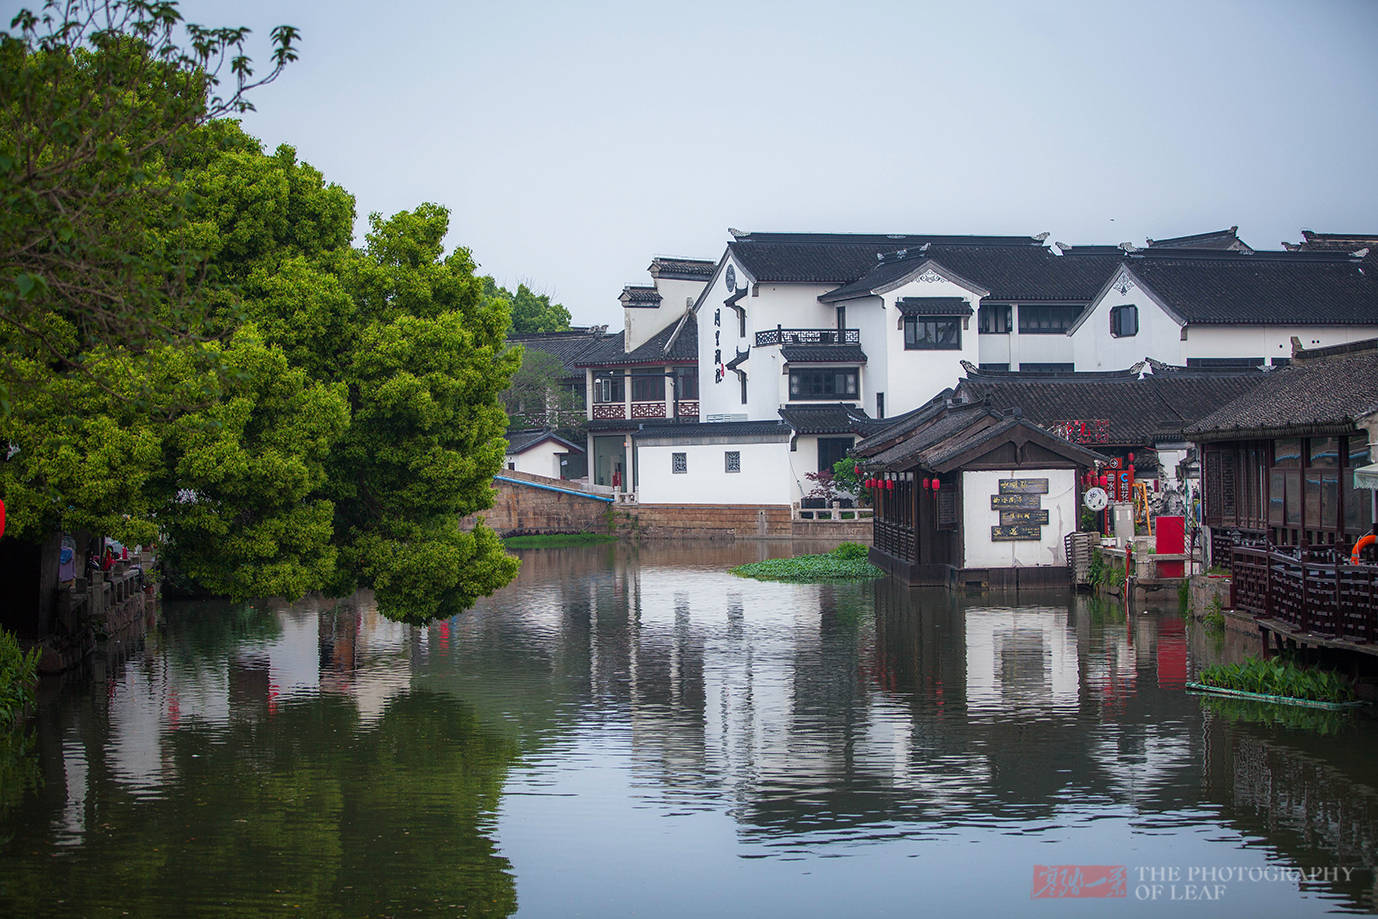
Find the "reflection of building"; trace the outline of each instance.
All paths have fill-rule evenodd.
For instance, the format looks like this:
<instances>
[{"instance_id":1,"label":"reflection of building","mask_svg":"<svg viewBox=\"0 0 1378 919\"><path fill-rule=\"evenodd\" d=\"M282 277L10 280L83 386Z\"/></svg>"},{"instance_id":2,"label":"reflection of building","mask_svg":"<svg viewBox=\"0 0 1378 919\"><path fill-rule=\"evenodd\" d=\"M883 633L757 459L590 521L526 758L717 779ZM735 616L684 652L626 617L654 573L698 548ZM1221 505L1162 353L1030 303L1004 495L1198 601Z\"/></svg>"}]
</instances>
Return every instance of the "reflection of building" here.
<instances>
[{"instance_id":1,"label":"reflection of building","mask_svg":"<svg viewBox=\"0 0 1378 919\"><path fill-rule=\"evenodd\" d=\"M1068 611L1064 608L1019 607L1015 608L969 608L965 614L965 642L967 666L966 691L968 710L1012 713L1035 709L1075 711L1081 701L1076 635L1069 625Z\"/></svg>"}]
</instances>

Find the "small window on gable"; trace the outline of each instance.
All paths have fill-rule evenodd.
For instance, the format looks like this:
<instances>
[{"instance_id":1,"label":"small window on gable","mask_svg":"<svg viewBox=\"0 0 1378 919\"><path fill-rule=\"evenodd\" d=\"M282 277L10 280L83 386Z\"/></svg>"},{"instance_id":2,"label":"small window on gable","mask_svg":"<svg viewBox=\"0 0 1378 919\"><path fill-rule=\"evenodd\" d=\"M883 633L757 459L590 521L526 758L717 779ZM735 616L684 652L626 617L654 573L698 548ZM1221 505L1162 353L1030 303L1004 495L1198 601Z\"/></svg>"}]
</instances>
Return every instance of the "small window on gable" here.
<instances>
[{"instance_id":1,"label":"small window on gable","mask_svg":"<svg viewBox=\"0 0 1378 919\"><path fill-rule=\"evenodd\" d=\"M683 452L674 452L672 455L672 474L687 474L687 454Z\"/></svg>"},{"instance_id":2,"label":"small window on gable","mask_svg":"<svg viewBox=\"0 0 1378 919\"><path fill-rule=\"evenodd\" d=\"M740 473L741 469L740 458L740 451L724 451L725 473Z\"/></svg>"},{"instance_id":3,"label":"small window on gable","mask_svg":"<svg viewBox=\"0 0 1378 919\"><path fill-rule=\"evenodd\" d=\"M1110 311L1110 332L1113 337L1131 337L1136 335L1138 330L1138 323L1137 306L1131 304L1112 307Z\"/></svg>"}]
</instances>

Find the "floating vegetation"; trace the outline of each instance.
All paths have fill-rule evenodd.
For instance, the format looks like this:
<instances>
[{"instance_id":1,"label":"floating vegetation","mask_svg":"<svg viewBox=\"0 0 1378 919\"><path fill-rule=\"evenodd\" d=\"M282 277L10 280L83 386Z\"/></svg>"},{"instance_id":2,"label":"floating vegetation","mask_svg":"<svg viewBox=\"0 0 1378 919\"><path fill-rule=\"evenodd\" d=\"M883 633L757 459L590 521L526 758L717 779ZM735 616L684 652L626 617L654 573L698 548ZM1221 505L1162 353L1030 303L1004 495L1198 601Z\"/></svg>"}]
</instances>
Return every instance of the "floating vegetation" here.
<instances>
[{"instance_id":1,"label":"floating vegetation","mask_svg":"<svg viewBox=\"0 0 1378 919\"><path fill-rule=\"evenodd\" d=\"M874 579L884 576L884 572L867 561L868 550L866 546L855 543L843 543L827 554L805 555L792 558L774 559L736 566L730 572L738 576L767 580L801 582Z\"/></svg>"},{"instance_id":2,"label":"floating vegetation","mask_svg":"<svg viewBox=\"0 0 1378 919\"><path fill-rule=\"evenodd\" d=\"M1213 666L1205 669L1198 675L1197 683L1203 687L1280 697L1279 702L1290 699L1329 703L1346 703L1354 698L1353 690L1348 680L1330 671L1300 666L1290 660L1278 658L1267 660L1251 657L1240 663Z\"/></svg>"},{"instance_id":3,"label":"floating vegetation","mask_svg":"<svg viewBox=\"0 0 1378 919\"><path fill-rule=\"evenodd\" d=\"M1350 723L1347 711L1323 710L1242 698L1213 695L1202 697L1203 709L1230 722L1275 725L1298 730L1304 730L1325 735L1341 733Z\"/></svg>"},{"instance_id":4,"label":"floating vegetation","mask_svg":"<svg viewBox=\"0 0 1378 919\"><path fill-rule=\"evenodd\" d=\"M596 533L574 533L572 534L537 534L510 536L502 539L503 546L510 549L519 548L537 548L560 547L616 542L616 535Z\"/></svg>"}]
</instances>

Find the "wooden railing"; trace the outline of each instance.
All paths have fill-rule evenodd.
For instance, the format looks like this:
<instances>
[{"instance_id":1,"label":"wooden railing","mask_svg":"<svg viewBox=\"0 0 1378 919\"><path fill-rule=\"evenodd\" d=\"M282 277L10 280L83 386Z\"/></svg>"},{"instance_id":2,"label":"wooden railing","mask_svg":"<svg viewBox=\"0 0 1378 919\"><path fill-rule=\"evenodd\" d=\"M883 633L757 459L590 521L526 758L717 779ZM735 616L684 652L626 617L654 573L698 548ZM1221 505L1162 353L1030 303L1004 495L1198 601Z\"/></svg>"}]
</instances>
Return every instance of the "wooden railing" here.
<instances>
[{"instance_id":1,"label":"wooden railing","mask_svg":"<svg viewBox=\"0 0 1378 919\"><path fill-rule=\"evenodd\" d=\"M1298 631L1368 643L1378 642L1378 565L1364 564L1354 565L1330 551L1301 550L1295 553L1253 548L1234 548L1231 554L1231 606L1257 619L1279 621Z\"/></svg>"},{"instance_id":2,"label":"wooden railing","mask_svg":"<svg viewBox=\"0 0 1378 919\"><path fill-rule=\"evenodd\" d=\"M874 523L874 544L877 549L894 558L909 562L917 561L914 529L910 527L878 519Z\"/></svg>"}]
</instances>

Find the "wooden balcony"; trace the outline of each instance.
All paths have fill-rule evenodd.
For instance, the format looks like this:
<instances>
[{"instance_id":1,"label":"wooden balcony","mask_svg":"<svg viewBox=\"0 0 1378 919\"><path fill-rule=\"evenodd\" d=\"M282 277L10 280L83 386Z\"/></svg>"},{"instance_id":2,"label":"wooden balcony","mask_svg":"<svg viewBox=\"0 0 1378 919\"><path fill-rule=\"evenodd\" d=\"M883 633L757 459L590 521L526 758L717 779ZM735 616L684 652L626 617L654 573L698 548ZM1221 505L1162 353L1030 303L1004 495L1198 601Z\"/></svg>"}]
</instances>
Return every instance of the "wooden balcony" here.
<instances>
[{"instance_id":1,"label":"wooden balcony","mask_svg":"<svg viewBox=\"0 0 1378 919\"><path fill-rule=\"evenodd\" d=\"M1252 616L1261 626L1351 644L1378 646L1378 565L1364 564L1355 565L1331 551L1303 550L1297 552L1252 548L1233 548L1231 555L1231 606L1237 611Z\"/></svg>"}]
</instances>

